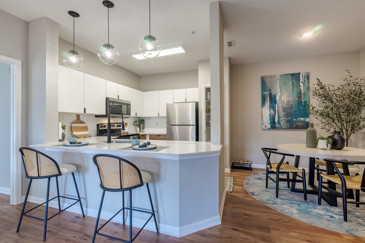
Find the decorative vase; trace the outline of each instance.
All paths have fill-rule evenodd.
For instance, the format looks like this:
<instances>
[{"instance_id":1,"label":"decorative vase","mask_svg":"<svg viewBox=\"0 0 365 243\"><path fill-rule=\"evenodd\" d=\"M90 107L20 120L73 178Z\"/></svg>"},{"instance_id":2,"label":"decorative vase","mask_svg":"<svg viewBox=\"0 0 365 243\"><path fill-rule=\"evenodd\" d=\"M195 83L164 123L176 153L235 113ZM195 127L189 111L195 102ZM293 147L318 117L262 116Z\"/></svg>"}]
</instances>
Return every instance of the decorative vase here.
<instances>
[{"instance_id":1,"label":"decorative vase","mask_svg":"<svg viewBox=\"0 0 365 243\"><path fill-rule=\"evenodd\" d=\"M334 131L334 133L330 136L327 137L332 139L332 149L338 150L342 150L345 146L345 140L340 131Z\"/></svg>"},{"instance_id":2,"label":"decorative vase","mask_svg":"<svg viewBox=\"0 0 365 243\"><path fill-rule=\"evenodd\" d=\"M63 132L62 135L62 141L64 141L66 136L65 132Z\"/></svg>"},{"instance_id":3,"label":"decorative vase","mask_svg":"<svg viewBox=\"0 0 365 243\"><path fill-rule=\"evenodd\" d=\"M306 147L309 148L316 148L317 136L317 132L315 128L314 127L313 123L309 123L309 126L306 131Z\"/></svg>"}]
</instances>

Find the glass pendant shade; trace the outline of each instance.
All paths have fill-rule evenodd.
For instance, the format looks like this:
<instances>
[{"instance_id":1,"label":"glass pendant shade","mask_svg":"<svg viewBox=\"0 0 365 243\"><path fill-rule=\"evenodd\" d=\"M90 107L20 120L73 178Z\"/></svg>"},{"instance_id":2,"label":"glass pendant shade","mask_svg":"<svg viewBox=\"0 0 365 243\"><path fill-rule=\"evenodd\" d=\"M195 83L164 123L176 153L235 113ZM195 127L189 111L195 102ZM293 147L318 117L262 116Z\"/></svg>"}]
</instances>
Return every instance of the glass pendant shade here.
<instances>
[{"instance_id":1,"label":"glass pendant shade","mask_svg":"<svg viewBox=\"0 0 365 243\"><path fill-rule=\"evenodd\" d=\"M64 65L70 68L75 69L80 69L83 65L83 56L80 54L75 50L69 50L68 52L64 52L63 55L63 61Z\"/></svg>"},{"instance_id":2,"label":"glass pendant shade","mask_svg":"<svg viewBox=\"0 0 365 243\"><path fill-rule=\"evenodd\" d=\"M143 56L150 59L153 58L157 57L160 53L161 48L156 38L152 35L147 35L140 41L139 46L140 51Z\"/></svg>"},{"instance_id":3,"label":"glass pendant shade","mask_svg":"<svg viewBox=\"0 0 365 243\"><path fill-rule=\"evenodd\" d=\"M109 43L105 43L98 48L98 55L99 59L105 64L110 65L116 64L119 59L119 53L115 47Z\"/></svg>"}]
</instances>

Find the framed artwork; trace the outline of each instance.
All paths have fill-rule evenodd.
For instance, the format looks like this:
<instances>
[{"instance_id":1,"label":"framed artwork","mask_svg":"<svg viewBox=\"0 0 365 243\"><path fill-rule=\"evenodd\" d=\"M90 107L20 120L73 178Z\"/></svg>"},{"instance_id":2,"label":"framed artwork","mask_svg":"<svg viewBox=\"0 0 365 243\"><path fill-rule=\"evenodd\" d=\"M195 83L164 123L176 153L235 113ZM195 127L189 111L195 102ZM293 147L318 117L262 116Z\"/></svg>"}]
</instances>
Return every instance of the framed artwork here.
<instances>
[{"instance_id":1,"label":"framed artwork","mask_svg":"<svg viewBox=\"0 0 365 243\"><path fill-rule=\"evenodd\" d=\"M309 72L300 72L298 73L293 73L277 75L261 76L262 106L262 129L268 130L273 129L308 129L310 112L309 110L310 92Z\"/></svg>"}]
</instances>

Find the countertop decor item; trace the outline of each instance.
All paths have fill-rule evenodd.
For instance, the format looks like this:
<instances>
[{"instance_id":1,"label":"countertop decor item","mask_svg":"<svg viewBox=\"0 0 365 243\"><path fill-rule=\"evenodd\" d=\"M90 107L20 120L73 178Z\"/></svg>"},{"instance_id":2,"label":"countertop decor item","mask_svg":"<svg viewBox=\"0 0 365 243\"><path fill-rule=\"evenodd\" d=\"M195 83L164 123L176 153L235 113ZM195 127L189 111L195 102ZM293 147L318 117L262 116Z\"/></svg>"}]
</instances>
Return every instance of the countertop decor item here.
<instances>
[{"instance_id":1,"label":"countertop decor item","mask_svg":"<svg viewBox=\"0 0 365 243\"><path fill-rule=\"evenodd\" d=\"M309 148L316 148L317 142L317 132L315 128L314 127L313 123L309 123L309 126L306 131L306 147Z\"/></svg>"},{"instance_id":2,"label":"countertop decor item","mask_svg":"<svg viewBox=\"0 0 365 243\"><path fill-rule=\"evenodd\" d=\"M118 62L119 58L119 53L117 49L109 42L109 10L114 7L114 3L108 0L105 0L101 3L107 8L108 18L107 26L108 32L107 31L108 35L107 43L104 44L100 46L98 50L98 54L97 54L102 63L109 65L112 65Z\"/></svg>"},{"instance_id":3,"label":"countertop decor item","mask_svg":"<svg viewBox=\"0 0 365 243\"><path fill-rule=\"evenodd\" d=\"M64 142L63 144L64 146L73 147L84 146L89 144L89 142L83 142L69 143Z\"/></svg>"},{"instance_id":4,"label":"countertop decor item","mask_svg":"<svg viewBox=\"0 0 365 243\"><path fill-rule=\"evenodd\" d=\"M318 77L316 83L312 91L312 95L317 101L316 105L311 105L311 111L314 115L321 123L321 128L328 132L334 131L340 131L345 139L345 145L348 146L349 138L356 132L365 128L365 117L362 113L363 108L365 108L365 77L361 78L355 78L348 69L346 71L347 75L343 80L344 82L340 85L336 87L329 84L324 84Z\"/></svg>"},{"instance_id":5,"label":"countertop decor item","mask_svg":"<svg viewBox=\"0 0 365 243\"><path fill-rule=\"evenodd\" d=\"M72 134L78 138L85 138L88 134L88 126L84 123L86 122L81 121L80 116L78 113L76 116L76 121L75 121L71 124Z\"/></svg>"},{"instance_id":6,"label":"countertop decor item","mask_svg":"<svg viewBox=\"0 0 365 243\"><path fill-rule=\"evenodd\" d=\"M140 147L140 145L133 146L133 150L149 150L156 149L157 147L157 145L153 144L149 144L151 145L148 145L144 147Z\"/></svg>"},{"instance_id":7,"label":"countertop decor item","mask_svg":"<svg viewBox=\"0 0 365 243\"><path fill-rule=\"evenodd\" d=\"M149 33L144 38L140 40L139 44L139 48L141 53L145 58L152 59L156 57L160 54L160 50L161 50L159 43L155 36L154 37L151 33L151 0L149 0Z\"/></svg>"},{"instance_id":8,"label":"countertop decor item","mask_svg":"<svg viewBox=\"0 0 365 243\"><path fill-rule=\"evenodd\" d=\"M66 125L62 125L61 127L63 131L62 134L62 141L64 141L66 136L65 132L66 128Z\"/></svg>"},{"instance_id":9,"label":"countertop decor item","mask_svg":"<svg viewBox=\"0 0 365 243\"><path fill-rule=\"evenodd\" d=\"M132 144L133 146L138 145L139 145L140 141L139 143L139 139L138 136L133 136L132 139Z\"/></svg>"},{"instance_id":10,"label":"countertop decor item","mask_svg":"<svg viewBox=\"0 0 365 243\"><path fill-rule=\"evenodd\" d=\"M341 133L341 131L334 131L334 132L331 136L327 136L332 140L332 144L331 148L337 150L342 150L345 146L345 140Z\"/></svg>"},{"instance_id":11,"label":"countertop decor item","mask_svg":"<svg viewBox=\"0 0 365 243\"><path fill-rule=\"evenodd\" d=\"M318 149L322 149L329 150L331 148L332 144L332 140L331 138L321 137L317 139L317 147Z\"/></svg>"},{"instance_id":12,"label":"countertop decor item","mask_svg":"<svg viewBox=\"0 0 365 243\"><path fill-rule=\"evenodd\" d=\"M73 19L73 44L72 49L67 52L63 52L62 54L63 58L62 57L64 65L72 69L80 69L83 65L83 57L80 53L75 50L75 18L76 18L80 17L79 13L78 13L74 11L68 11L68 13Z\"/></svg>"}]
</instances>

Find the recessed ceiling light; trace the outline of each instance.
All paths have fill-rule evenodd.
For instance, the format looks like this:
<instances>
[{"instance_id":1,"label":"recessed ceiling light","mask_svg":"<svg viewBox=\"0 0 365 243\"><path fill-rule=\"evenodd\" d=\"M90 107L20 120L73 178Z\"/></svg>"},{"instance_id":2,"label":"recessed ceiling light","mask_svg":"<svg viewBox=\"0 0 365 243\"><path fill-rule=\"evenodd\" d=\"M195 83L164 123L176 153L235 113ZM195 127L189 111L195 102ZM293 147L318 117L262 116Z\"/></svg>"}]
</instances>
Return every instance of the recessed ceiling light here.
<instances>
[{"instance_id":1,"label":"recessed ceiling light","mask_svg":"<svg viewBox=\"0 0 365 243\"><path fill-rule=\"evenodd\" d=\"M316 26L314 29L308 32L303 33L301 36L301 37L306 38L310 37L311 36L323 27L322 23L321 25Z\"/></svg>"},{"instance_id":2,"label":"recessed ceiling light","mask_svg":"<svg viewBox=\"0 0 365 243\"><path fill-rule=\"evenodd\" d=\"M162 48L159 55L157 56L159 57L172 55L185 53L186 52L182 46L183 45L176 45L178 46L174 46L166 48ZM133 57L138 60L143 60L147 59L147 58L143 56L143 55L139 53L134 53L136 54L132 54L132 58Z\"/></svg>"}]
</instances>

